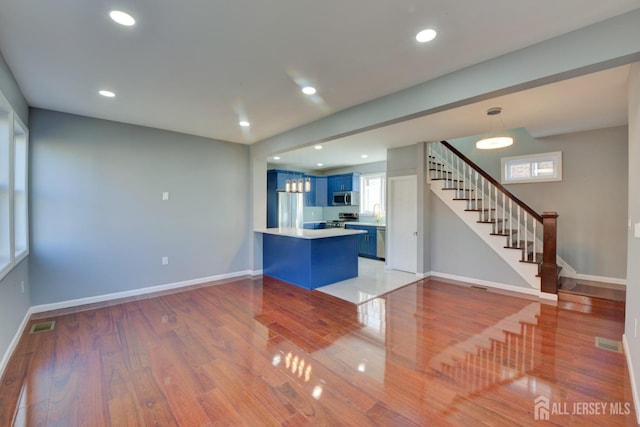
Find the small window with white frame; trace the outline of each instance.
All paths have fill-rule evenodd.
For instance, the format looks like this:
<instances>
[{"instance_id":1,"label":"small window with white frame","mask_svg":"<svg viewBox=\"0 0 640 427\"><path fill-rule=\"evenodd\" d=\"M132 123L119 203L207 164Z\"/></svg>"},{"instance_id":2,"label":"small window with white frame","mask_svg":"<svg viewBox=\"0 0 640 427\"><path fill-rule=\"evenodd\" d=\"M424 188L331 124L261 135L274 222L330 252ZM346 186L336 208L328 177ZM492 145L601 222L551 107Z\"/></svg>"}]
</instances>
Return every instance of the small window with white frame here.
<instances>
[{"instance_id":1,"label":"small window with white frame","mask_svg":"<svg viewBox=\"0 0 640 427\"><path fill-rule=\"evenodd\" d=\"M501 158L501 184L562 181L562 151L510 157Z\"/></svg>"},{"instance_id":2,"label":"small window with white frame","mask_svg":"<svg viewBox=\"0 0 640 427\"><path fill-rule=\"evenodd\" d=\"M361 175L360 210L360 214L384 216L385 196L385 185L386 173L375 173L373 174L365 174Z\"/></svg>"}]
</instances>

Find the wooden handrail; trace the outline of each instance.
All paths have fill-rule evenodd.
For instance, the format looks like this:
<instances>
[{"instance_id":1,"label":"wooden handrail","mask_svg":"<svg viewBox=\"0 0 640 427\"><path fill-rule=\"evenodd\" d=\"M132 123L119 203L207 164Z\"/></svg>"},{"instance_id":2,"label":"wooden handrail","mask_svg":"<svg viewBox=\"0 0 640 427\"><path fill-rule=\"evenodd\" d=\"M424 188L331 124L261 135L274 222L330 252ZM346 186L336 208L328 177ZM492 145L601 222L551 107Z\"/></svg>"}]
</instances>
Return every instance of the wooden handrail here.
<instances>
[{"instance_id":1,"label":"wooden handrail","mask_svg":"<svg viewBox=\"0 0 640 427\"><path fill-rule=\"evenodd\" d=\"M543 219L541 215L536 212L530 207L519 199L492 177L463 154L446 141L441 141L441 143L465 162L492 184L508 197L514 201L518 205L527 212L539 222L542 223Z\"/></svg>"}]
</instances>

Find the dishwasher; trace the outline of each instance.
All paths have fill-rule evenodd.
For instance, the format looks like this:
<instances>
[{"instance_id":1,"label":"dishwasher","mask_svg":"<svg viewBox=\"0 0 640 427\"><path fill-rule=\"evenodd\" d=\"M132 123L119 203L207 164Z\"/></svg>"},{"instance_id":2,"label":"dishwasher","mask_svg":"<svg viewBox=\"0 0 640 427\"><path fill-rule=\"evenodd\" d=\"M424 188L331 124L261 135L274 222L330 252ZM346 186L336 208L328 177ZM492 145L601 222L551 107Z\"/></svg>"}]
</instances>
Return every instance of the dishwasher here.
<instances>
[{"instance_id":1,"label":"dishwasher","mask_svg":"<svg viewBox=\"0 0 640 427\"><path fill-rule=\"evenodd\" d=\"M384 227L377 227L377 232L376 239L377 241L376 256L381 259L385 259L385 242L386 228Z\"/></svg>"}]
</instances>

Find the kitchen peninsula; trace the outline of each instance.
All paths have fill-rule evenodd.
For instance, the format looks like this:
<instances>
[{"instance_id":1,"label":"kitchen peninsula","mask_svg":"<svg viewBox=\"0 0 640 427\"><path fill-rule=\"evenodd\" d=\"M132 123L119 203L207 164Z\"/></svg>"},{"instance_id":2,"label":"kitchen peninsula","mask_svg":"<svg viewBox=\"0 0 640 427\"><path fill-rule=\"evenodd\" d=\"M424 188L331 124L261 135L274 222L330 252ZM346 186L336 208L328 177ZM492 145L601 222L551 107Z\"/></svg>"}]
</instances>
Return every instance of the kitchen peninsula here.
<instances>
[{"instance_id":1,"label":"kitchen peninsula","mask_svg":"<svg viewBox=\"0 0 640 427\"><path fill-rule=\"evenodd\" d=\"M308 289L312 289L358 276L358 236L367 231L355 230L349 230L342 228L316 229L290 228L268 228L255 231L263 234L263 273L274 278Z\"/></svg>"}]
</instances>

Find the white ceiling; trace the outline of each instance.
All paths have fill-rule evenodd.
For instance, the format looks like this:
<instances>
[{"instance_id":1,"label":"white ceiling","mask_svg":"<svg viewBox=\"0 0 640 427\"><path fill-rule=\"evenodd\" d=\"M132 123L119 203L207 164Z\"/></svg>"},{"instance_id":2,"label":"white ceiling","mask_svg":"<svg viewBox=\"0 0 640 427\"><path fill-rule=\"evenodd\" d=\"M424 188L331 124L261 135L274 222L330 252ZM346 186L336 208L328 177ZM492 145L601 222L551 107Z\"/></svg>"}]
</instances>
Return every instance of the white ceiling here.
<instances>
[{"instance_id":1,"label":"white ceiling","mask_svg":"<svg viewBox=\"0 0 640 427\"><path fill-rule=\"evenodd\" d=\"M268 159L271 167L310 170L324 170L386 160L386 149L404 146L422 141L446 140L491 132L496 130L524 128L534 137L539 137L625 125L628 119L627 108L627 80L630 66L626 65L599 72L472 104L323 143L321 151L315 150L313 146L279 154L280 160ZM502 107L503 111L498 121L485 115L488 109L496 106ZM316 165L322 161L322 168Z\"/></svg>"},{"instance_id":2,"label":"white ceiling","mask_svg":"<svg viewBox=\"0 0 640 427\"><path fill-rule=\"evenodd\" d=\"M268 0L198 1L140 0L86 1L82 0L30 1L0 0L0 49L30 105L60 111L142 125L242 143L251 143L315 120L332 113L640 7L637 0L547 0L527 1L499 0L472 1L466 0L323 0ZM120 9L133 14L138 24L129 28L116 25L107 17L110 9ZM440 35L433 43L421 45L414 41L415 32L426 27L434 27ZM312 99L302 94L297 86L307 81L318 88L318 96ZM101 98L98 89L110 89L118 95L113 99ZM238 127L238 120L247 118L252 124L249 130ZM483 107L467 111L472 117L481 116ZM512 111L505 107L504 121L510 123Z\"/></svg>"}]
</instances>

